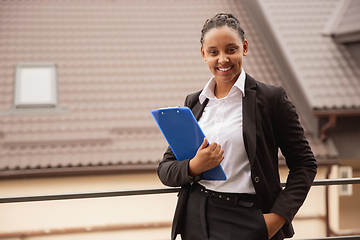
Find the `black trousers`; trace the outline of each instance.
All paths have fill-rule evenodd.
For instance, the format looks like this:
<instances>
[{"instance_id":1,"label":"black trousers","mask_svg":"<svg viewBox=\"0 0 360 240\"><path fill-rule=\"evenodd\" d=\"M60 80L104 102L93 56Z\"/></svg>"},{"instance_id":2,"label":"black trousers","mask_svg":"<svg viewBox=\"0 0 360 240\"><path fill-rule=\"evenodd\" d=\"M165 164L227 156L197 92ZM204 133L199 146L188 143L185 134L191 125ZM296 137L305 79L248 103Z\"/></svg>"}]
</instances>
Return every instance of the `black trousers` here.
<instances>
[{"instance_id":1,"label":"black trousers","mask_svg":"<svg viewBox=\"0 0 360 240\"><path fill-rule=\"evenodd\" d=\"M194 183L188 201L184 227L181 236L182 240L268 240L268 235L266 225L263 215L255 195L241 194L229 194L210 191L199 184Z\"/></svg>"}]
</instances>

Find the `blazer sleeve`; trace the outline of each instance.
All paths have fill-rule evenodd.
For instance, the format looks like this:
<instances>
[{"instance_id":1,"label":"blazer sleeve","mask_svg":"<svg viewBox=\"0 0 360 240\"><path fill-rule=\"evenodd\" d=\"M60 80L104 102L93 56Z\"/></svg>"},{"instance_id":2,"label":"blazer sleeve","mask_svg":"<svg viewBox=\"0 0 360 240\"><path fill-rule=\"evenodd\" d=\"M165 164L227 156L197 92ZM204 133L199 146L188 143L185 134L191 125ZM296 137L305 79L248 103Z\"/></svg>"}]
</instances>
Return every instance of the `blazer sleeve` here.
<instances>
[{"instance_id":1,"label":"blazer sleeve","mask_svg":"<svg viewBox=\"0 0 360 240\"><path fill-rule=\"evenodd\" d=\"M308 142L305 137L304 132L299 120L295 107L287 97L285 90L281 86L277 92L274 104L274 119L275 139L285 158L289 171L285 189L279 193L272 207L271 212L277 213L285 218L290 223L305 200L317 172L317 164Z\"/></svg>"},{"instance_id":2,"label":"blazer sleeve","mask_svg":"<svg viewBox=\"0 0 360 240\"><path fill-rule=\"evenodd\" d=\"M190 158L182 161L178 161L172 151L170 147L168 146L158 167L157 172L159 178L162 183L167 186L176 187L182 186L194 181L197 181L201 179L201 175L195 177L194 179L189 176L189 164ZM185 100L185 106L189 106L190 102L188 94Z\"/></svg>"}]
</instances>

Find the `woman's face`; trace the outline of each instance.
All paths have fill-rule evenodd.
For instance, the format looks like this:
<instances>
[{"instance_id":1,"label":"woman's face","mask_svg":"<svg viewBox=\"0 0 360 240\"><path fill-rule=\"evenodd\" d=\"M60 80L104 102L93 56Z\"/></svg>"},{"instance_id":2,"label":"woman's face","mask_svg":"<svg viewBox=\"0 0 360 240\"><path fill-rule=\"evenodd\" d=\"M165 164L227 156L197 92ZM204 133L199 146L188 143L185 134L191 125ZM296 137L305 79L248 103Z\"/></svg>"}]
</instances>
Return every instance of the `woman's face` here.
<instances>
[{"instance_id":1,"label":"woman's face","mask_svg":"<svg viewBox=\"0 0 360 240\"><path fill-rule=\"evenodd\" d=\"M210 30L205 34L204 39L203 45L201 48L201 53L204 59L207 63L210 70L215 77L217 84L226 83L234 83L237 79L241 72L242 62L242 58L247 55L248 47L248 43L246 39L243 43L241 38L237 32L233 29L226 26L218 28L214 28Z\"/></svg>"}]
</instances>

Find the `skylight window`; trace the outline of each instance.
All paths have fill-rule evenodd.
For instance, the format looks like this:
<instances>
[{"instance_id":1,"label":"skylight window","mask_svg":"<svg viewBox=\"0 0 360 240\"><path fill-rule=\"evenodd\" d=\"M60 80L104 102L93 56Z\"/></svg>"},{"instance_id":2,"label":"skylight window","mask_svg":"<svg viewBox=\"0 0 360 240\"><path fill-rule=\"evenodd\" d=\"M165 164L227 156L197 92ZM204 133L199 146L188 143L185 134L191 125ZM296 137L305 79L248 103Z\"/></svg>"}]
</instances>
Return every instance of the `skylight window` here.
<instances>
[{"instance_id":1,"label":"skylight window","mask_svg":"<svg viewBox=\"0 0 360 240\"><path fill-rule=\"evenodd\" d=\"M19 64L16 69L15 86L15 91L14 102L15 108L53 108L57 106L57 87L56 72L56 68L54 64Z\"/></svg>"}]
</instances>

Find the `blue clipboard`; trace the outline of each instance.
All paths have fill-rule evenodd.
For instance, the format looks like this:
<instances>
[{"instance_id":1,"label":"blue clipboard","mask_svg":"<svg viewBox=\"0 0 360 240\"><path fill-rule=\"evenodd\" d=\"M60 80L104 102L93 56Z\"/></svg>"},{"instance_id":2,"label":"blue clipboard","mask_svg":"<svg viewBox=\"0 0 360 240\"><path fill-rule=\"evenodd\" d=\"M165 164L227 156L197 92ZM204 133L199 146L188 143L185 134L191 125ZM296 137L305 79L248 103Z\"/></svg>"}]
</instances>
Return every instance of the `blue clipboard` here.
<instances>
[{"instance_id":1,"label":"blue clipboard","mask_svg":"<svg viewBox=\"0 0 360 240\"><path fill-rule=\"evenodd\" d=\"M155 110L152 110L151 113L158 125L169 145L178 161L193 158L196 154L198 149L201 145L205 136L200 127L191 110L187 107L177 107L173 108L167 108ZM226 180L226 176L220 164L218 166L203 173L202 179L207 180Z\"/></svg>"}]
</instances>

